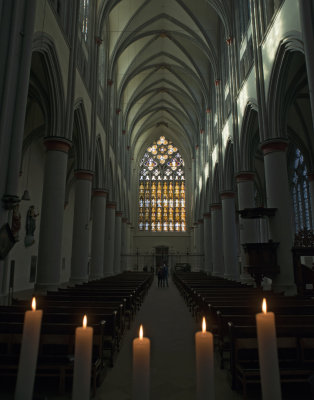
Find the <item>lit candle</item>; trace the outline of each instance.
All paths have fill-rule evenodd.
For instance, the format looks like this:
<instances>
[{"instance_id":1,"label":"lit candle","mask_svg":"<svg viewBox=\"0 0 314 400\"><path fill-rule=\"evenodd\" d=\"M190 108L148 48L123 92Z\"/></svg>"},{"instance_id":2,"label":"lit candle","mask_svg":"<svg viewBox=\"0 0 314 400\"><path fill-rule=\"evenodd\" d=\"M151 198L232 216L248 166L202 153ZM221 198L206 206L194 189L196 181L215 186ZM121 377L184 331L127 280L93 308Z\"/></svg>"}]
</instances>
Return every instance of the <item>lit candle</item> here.
<instances>
[{"instance_id":1,"label":"lit candle","mask_svg":"<svg viewBox=\"0 0 314 400\"><path fill-rule=\"evenodd\" d=\"M143 328L141 324L139 334L139 338L135 338L133 341L133 383L132 387L133 395L133 400L149 400L149 391L150 369L150 340L143 336Z\"/></svg>"},{"instance_id":2,"label":"lit candle","mask_svg":"<svg viewBox=\"0 0 314 400\"><path fill-rule=\"evenodd\" d=\"M87 318L84 314L83 323L83 327L76 327L75 338L75 351L74 360L73 383L72 400L85 400L90 399L91 371L92 352L93 340L93 328L87 326Z\"/></svg>"},{"instance_id":3,"label":"lit candle","mask_svg":"<svg viewBox=\"0 0 314 400\"><path fill-rule=\"evenodd\" d=\"M203 318L202 327L202 332L198 332L195 334L196 350L196 376L197 396L197 400L212 400L215 398L214 381L214 357L213 334L210 332L206 332L206 323L205 318Z\"/></svg>"},{"instance_id":4,"label":"lit candle","mask_svg":"<svg viewBox=\"0 0 314 400\"><path fill-rule=\"evenodd\" d=\"M277 400L281 398L280 374L279 372L278 357L275 324L275 317L273 312L267 312L267 306L266 301L264 298L262 308L263 312L256 315L259 360L261 380L263 400Z\"/></svg>"},{"instance_id":5,"label":"lit candle","mask_svg":"<svg viewBox=\"0 0 314 400\"><path fill-rule=\"evenodd\" d=\"M15 394L15 400L32 400L33 396L33 389L35 377L37 362L42 317L43 313L42 310L36 310L36 301L34 296L32 303L32 310L26 311L24 320L22 341L21 346Z\"/></svg>"}]
</instances>

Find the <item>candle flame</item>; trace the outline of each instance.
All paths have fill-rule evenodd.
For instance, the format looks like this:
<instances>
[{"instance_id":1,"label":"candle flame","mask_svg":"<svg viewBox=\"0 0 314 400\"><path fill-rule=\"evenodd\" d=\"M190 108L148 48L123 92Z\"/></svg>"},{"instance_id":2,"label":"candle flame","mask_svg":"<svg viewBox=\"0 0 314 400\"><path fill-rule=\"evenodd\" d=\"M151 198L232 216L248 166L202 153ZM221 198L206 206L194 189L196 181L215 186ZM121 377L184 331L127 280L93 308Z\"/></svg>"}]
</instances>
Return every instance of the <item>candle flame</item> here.
<instances>
[{"instance_id":1,"label":"candle flame","mask_svg":"<svg viewBox=\"0 0 314 400\"><path fill-rule=\"evenodd\" d=\"M205 317L203 317L202 324L202 332L205 333L206 331L206 322Z\"/></svg>"},{"instance_id":2,"label":"candle flame","mask_svg":"<svg viewBox=\"0 0 314 400\"><path fill-rule=\"evenodd\" d=\"M262 309L263 313L266 314L267 312L267 303L265 298L263 298Z\"/></svg>"},{"instance_id":3,"label":"candle flame","mask_svg":"<svg viewBox=\"0 0 314 400\"><path fill-rule=\"evenodd\" d=\"M87 326L87 317L88 316L84 315L83 320L83 328L86 328Z\"/></svg>"},{"instance_id":4,"label":"candle flame","mask_svg":"<svg viewBox=\"0 0 314 400\"><path fill-rule=\"evenodd\" d=\"M37 298L33 297L32 302L32 310L35 311L36 311L36 299Z\"/></svg>"},{"instance_id":5,"label":"candle flame","mask_svg":"<svg viewBox=\"0 0 314 400\"><path fill-rule=\"evenodd\" d=\"M142 340L143 340L143 327L144 326L140 325L139 335L139 339Z\"/></svg>"}]
</instances>

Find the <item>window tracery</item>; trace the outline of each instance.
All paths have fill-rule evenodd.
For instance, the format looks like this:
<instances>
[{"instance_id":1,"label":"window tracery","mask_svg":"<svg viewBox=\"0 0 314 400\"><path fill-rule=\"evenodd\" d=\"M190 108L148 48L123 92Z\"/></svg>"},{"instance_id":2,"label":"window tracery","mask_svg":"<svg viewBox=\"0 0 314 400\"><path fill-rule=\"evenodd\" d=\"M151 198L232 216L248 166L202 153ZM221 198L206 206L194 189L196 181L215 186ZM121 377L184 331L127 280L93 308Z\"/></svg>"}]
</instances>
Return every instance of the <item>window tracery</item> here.
<instances>
[{"instance_id":1,"label":"window tracery","mask_svg":"<svg viewBox=\"0 0 314 400\"><path fill-rule=\"evenodd\" d=\"M311 216L311 204L308 177L308 173L304 157L300 150L297 148L294 154L293 168L293 172L291 186L293 204L295 223L295 230L297 234L300 230L308 229L312 229Z\"/></svg>"},{"instance_id":2,"label":"window tracery","mask_svg":"<svg viewBox=\"0 0 314 400\"><path fill-rule=\"evenodd\" d=\"M148 147L140 164L139 193L139 219L138 227L140 231L161 232L186 232L185 189L184 161L176 146L171 142L162 136L149 147Z\"/></svg>"}]
</instances>

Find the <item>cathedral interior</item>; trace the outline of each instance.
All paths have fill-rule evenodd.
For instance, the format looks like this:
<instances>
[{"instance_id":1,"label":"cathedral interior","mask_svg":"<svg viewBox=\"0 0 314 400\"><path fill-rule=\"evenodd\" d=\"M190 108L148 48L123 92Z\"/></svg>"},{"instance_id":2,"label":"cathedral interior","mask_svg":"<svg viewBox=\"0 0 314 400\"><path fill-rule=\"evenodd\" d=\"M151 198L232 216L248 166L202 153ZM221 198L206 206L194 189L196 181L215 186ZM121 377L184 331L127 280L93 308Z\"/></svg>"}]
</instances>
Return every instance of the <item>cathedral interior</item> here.
<instances>
[{"instance_id":1,"label":"cathedral interior","mask_svg":"<svg viewBox=\"0 0 314 400\"><path fill-rule=\"evenodd\" d=\"M0 198L0 379L13 379L2 394L12 398L18 367L7 363L7 345L15 333L10 324L20 322L34 294L38 297L38 306L44 310L38 361L51 325L60 323L78 326L74 319L85 298L94 326L94 339L107 344L102 330L115 325L108 358L101 353L99 364L93 362L90 392L96 399L131 400L131 346L142 320L152 344L150 399L155 400L196 399L194 333L201 327L201 316L205 314L215 340L215 399L265 399L310 399L314 394L314 124L314 0L0 0ZM264 371L261 365L262 390L255 347L249 358L254 365L248 373L248 358L241 362L236 336L244 335L240 327L253 327L256 341L256 322L250 318L260 311L262 297L267 297L278 322L277 339L282 394L266 395ZM69 399L74 366L65 367L61 385L61 367L52 375L59 380L59 391L51 395L44 391L40 376L45 367L38 362L33 399ZM100 328L96 318L102 306L106 311L106 328ZM288 336L295 345L281 349ZM147 400L146 395L133 395L132 399ZM65 302L57 314L58 301ZM291 382L297 386L296 392L291 391ZM89 399L81 392L77 399Z\"/></svg>"}]
</instances>

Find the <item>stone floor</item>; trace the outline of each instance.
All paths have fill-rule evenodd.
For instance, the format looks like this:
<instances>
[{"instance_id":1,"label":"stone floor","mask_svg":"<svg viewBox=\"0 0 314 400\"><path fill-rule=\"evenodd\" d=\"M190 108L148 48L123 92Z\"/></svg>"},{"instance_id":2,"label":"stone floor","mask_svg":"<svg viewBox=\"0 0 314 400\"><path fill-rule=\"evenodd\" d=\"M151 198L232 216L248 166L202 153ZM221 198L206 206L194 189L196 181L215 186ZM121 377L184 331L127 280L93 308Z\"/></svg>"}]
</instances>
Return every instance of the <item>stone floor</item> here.
<instances>
[{"instance_id":1,"label":"stone floor","mask_svg":"<svg viewBox=\"0 0 314 400\"><path fill-rule=\"evenodd\" d=\"M140 324L144 326L144 336L150 337L151 343L151 400L192 400L196 398L195 379L195 364L194 335L196 331L201 329L194 321L178 291L170 280L168 288L157 288L156 278L142 307L136 316L131 328L126 334L123 341L122 348L118 356L114 367L108 373L102 385L97 391L96 400L131 400L132 339L137 336ZM226 372L216 367L216 400L228 400L243 399L240 395L232 391L226 377Z\"/></svg>"}]
</instances>

